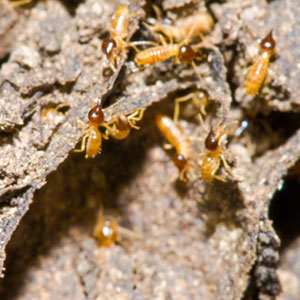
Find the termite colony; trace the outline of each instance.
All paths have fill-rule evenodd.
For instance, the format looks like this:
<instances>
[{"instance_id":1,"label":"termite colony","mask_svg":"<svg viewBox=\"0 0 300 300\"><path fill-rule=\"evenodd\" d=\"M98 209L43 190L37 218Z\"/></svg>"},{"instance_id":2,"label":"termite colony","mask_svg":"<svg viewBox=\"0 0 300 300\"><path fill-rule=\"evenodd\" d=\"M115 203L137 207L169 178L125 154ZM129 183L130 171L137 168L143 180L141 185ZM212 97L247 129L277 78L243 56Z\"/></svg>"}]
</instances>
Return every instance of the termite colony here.
<instances>
[{"instance_id":1,"label":"termite colony","mask_svg":"<svg viewBox=\"0 0 300 300\"><path fill-rule=\"evenodd\" d=\"M113 15L109 32L110 36L103 41L102 50L108 59L110 68L114 71L118 65L121 54L132 48L137 52L133 60L139 66L152 65L173 58L175 63L192 63L198 56L197 45L189 43L195 38L202 41L204 35L210 33L213 28L213 20L210 14L206 12L198 12L197 14L176 20L171 24L166 22L162 17L159 8L153 6L157 19L144 25L157 41L127 41L130 19L139 14L131 13L128 7L124 5L117 8ZM85 129L80 150L75 151L86 151L86 158L93 158L100 150L103 138L107 139L111 136L116 139L123 139L128 136L132 128L139 129L136 123L142 119L144 110L134 111L128 115L124 113L115 115L110 119L110 123L105 123L102 105L100 100L91 107L88 117L89 122ZM209 102L209 96L205 90L199 89L175 99L173 119L163 115L157 115L155 120L158 128L178 153L172 159L180 171L179 180L186 180L190 167L188 162L191 140L185 136L178 122L180 111L180 103L191 101L199 111L199 119L203 122ZM222 139L234 132L229 132L224 124L220 124L211 129L205 140L204 147L208 152L204 157L201 168L204 181L212 182L211 178L226 181L216 174L222 161L226 170L231 173L223 154L225 153L224 146L220 145ZM274 52L275 43L271 31L260 43L261 50L260 57L256 60L251 68L246 80L246 94L257 94L266 77L268 64L270 59ZM97 127L105 127L105 132L101 133ZM146 49L138 50L138 46L146 46ZM211 138L215 141L210 143Z\"/></svg>"},{"instance_id":2,"label":"termite colony","mask_svg":"<svg viewBox=\"0 0 300 300\"><path fill-rule=\"evenodd\" d=\"M190 175L194 165L198 166L203 181L211 184L214 180L225 182L238 179L231 170L230 164L233 160L233 156L226 149L227 136L232 135L238 137L245 128L231 125L223 120L214 122L208 108L211 102L210 96L207 90L197 87L184 95L175 99L173 117L162 114L156 114L155 121L157 128L175 151L172 159L179 172L179 180L184 181L191 180ZM133 61L139 68L164 62L172 57L175 64L191 64L193 73L198 80L203 80L198 73L195 62L199 56L199 46L203 40L205 35L211 32L214 25L212 16L207 12L203 12L176 20L171 23L166 22L161 16L160 10L154 5L156 20L143 24L154 40L141 40L129 41L128 37L130 20L139 14L129 12L129 6L119 6L113 15L108 37L102 42L102 50L106 57L111 70L115 72L120 62L120 58L123 53L127 53L131 50L136 52ZM125 139L130 133L131 129L139 129L136 123L142 120L144 113L144 109L136 110L129 113L122 112L112 114L108 122L104 120L103 104L101 100L95 100L93 96L92 104L88 114L88 124L83 124L85 128L80 147L76 152L85 151L85 158L93 158L100 152L103 138ZM254 95L258 93L267 75L267 70L270 59L274 52L275 44L271 31L261 42L260 47L261 51L259 56L252 66L246 80L245 90L247 94ZM181 116L180 110L184 103L192 104L197 111L198 120L204 129L204 137L201 142L204 150L197 154L191 150L193 137L186 135L178 120ZM108 246L114 243L118 234L118 225L113 219L100 217L93 234L99 239L101 245ZM98 128L103 127L103 132ZM224 172L220 172L222 166Z\"/></svg>"}]
</instances>

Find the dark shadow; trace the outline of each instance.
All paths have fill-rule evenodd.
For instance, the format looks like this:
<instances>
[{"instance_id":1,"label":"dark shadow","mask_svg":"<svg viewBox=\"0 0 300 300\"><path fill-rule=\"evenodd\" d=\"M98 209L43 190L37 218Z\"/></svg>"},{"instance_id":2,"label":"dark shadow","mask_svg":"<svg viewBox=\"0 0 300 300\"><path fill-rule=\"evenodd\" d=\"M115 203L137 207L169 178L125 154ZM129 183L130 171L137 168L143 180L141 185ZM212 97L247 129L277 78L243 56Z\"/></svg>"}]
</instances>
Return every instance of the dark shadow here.
<instances>
[{"instance_id":1,"label":"dark shadow","mask_svg":"<svg viewBox=\"0 0 300 300\"><path fill-rule=\"evenodd\" d=\"M300 234L300 203L299 199L300 191L300 183L297 177L286 176L282 189L276 192L273 198L270 206L269 215L270 219L273 220L273 225L276 232L279 236L281 241L281 252L293 242Z\"/></svg>"},{"instance_id":2,"label":"dark shadow","mask_svg":"<svg viewBox=\"0 0 300 300\"><path fill-rule=\"evenodd\" d=\"M256 283L255 278L255 270L256 266L255 264L251 270L249 278L249 283L247 288L242 299L243 300L252 300L259 299L259 290Z\"/></svg>"},{"instance_id":3,"label":"dark shadow","mask_svg":"<svg viewBox=\"0 0 300 300\"><path fill-rule=\"evenodd\" d=\"M203 195L204 202L199 205L199 211L203 214L207 215L206 228L207 226L207 235L209 236L213 235L218 224L221 223L227 224L229 226L233 225L238 227L242 227L246 220L241 220L237 212L245 208L243 198L236 182L223 182L215 180L211 183L206 183L206 187L205 192Z\"/></svg>"},{"instance_id":4,"label":"dark shadow","mask_svg":"<svg viewBox=\"0 0 300 300\"><path fill-rule=\"evenodd\" d=\"M245 119L248 123L248 127L244 129L243 133L249 136L252 143L256 145L256 149L255 151L254 158L261 157L267 151L276 149L287 142L287 141L300 127L300 114L298 113L271 112L267 115L260 113L258 113L255 117L251 116L251 111L245 111L243 119L240 121L240 125Z\"/></svg>"},{"instance_id":5,"label":"dark shadow","mask_svg":"<svg viewBox=\"0 0 300 300\"><path fill-rule=\"evenodd\" d=\"M68 11L71 16L75 16L76 10L79 5L84 1L80 0L60 0L60 1L65 7ZM52 0L48 0L50 1Z\"/></svg>"}]
</instances>

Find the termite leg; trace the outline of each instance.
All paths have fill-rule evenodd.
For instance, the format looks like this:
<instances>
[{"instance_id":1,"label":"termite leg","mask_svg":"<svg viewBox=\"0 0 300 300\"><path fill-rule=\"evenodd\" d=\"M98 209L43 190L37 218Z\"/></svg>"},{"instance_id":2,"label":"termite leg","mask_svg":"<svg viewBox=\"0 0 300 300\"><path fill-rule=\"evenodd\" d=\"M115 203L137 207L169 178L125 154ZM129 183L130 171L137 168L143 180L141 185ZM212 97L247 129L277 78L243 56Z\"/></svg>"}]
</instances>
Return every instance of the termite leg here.
<instances>
[{"instance_id":1,"label":"termite leg","mask_svg":"<svg viewBox=\"0 0 300 300\"><path fill-rule=\"evenodd\" d=\"M106 130L104 134L102 134L103 138L107 140L109 139L109 135L113 132L115 132L117 129L115 124L113 124L110 126L106 124L102 124L104 125L100 125L106 128Z\"/></svg>"},{"instance_id":2,"label":"termite leg","mask_svg":"<svg viewBox=\"0 0 300 300\"><path fill-rule=\"evenodd\" d=\"M180 110L180 104L181 102L185 102L191 99L193 95L193 93L190 93L185 96L181 97L175 99L175 104L173 120L176 122L178 121Z\"/></svg>"},{"instance_id":3,"label":"termite leg","mask_svg":"<svg viewBox=\"0 0 300 300\"><path fill-rule=\"evenodd\" d=\"M135 13L131 13L129 16L129 18L142 16L145 14L142 12L137 12Z\"/></svg>"},{"instance_id":4,"label":"termite leg","mask_svg":"<svg viewBox=\"0 0 300 300\"><path fill-rule=\"evenodd\" d=\"M156 47L161 45L157 43L152 41L134 41L129 43L128 42L128 46L132 47L138 54L140 51L136 46L141 45L150 45Z\"/></svg>"},{"instance_id":5,"label":"termite leg","mask_svg":"<svg viewBox=\"0 0 300 300\"><path fill-rule=\"evenodd\" d=\"M189 44L189 43L191 39L192 33L193 35L194 26L192 26L189 31L185 39L181 42L180 43L179 45Z\"/></svg>"},{"instance_id":6,"label":"termite leg","mask_svg":"<svg viewBox=\"0 0 300 300\"><path fill-rule=\"evenodd\" d=\"M100 125L106 129L104 134L102 134L103 138L107 140L109 139L109 136L111 133L116 131L116 125L114 123L110 126L107 124L104 123ZM109 120L112 120L112 116L113 112L111 109L110 113Z\"/></svg>"},{"instance_id":7,"label":"termite leg","mask_svg":"<svg viewBox=\"0 0 300 300\"><path fill-rule=\"evenodd\" d=\"M203 41L204 40L204 36L200 31L199 35L200 41Z\"/></svg>"},{"instance_id":8,"label":"termite leg","mask_svg":"<svg viewBox=\"0 0 300 300\"><path fill-rule=\"evenodd\" d=\"M204 85L204 81L201 75L198 71L196 67L196 65L194 61L191 61L191 64L194 71L196 75L201 83L201 85L205 86Z\"/></svg>"},{"instance_id":9,"label":"termite leg","mask_svg":"<svg viewBox=\"0 0 300 300\"><path fill-rule=\"evenodd\" d=\"M79 119L78 120L77 118L76 123L83 127L88 127L88 125Z\"/></svg>"},{"instance_id":10,"label":"termite leg","mask_svg":"<svg viewBox=\"0 0 300 300\"><path fill-rule=\"evenodd\" d=\"M99 98L97 98L97 103L95 100L94 94L94 90L92 84L93 83L90 83L90 87L91 99L91 108L92 108L96 105L100 104L99 102Z\"/></svg>"},{"instance_id":11,"label":"termite leg","mask_svg":"<svg viewBox=\"0 0 300 300\"><path fill-rule=\"evenodd\" d=\"M114 124L110 126L104 122L99 126L106 128L104 129L106 129L105 134L102 134L103 138L107 140L109 139L109 134L110 136L111 132L116 131L116 125ZM110 119L111 121L113 112L111 109L110 114L109 120Z\"/></svg>"},{"instance_id":12,"label":"termite leg","mask_svg":"<svg viewBox=\"0 0 300 300\"><path fill-rule=\"evenodd\" d=\"M41 117L47 117L48 113L52 111L53 111L58 114L63 115L63 113L59 111L61 108L65 108L70 107L70 105L66 103L61 103L56 106L57 107L44 109L41 112Z\"/></svg>"},{"instance_id":13,"label":"termite leg","mask_svg":"<svg viewBox=\"0 0 300 300\"><path fill-rule=\"evenodd\" d=\"M206 116L207 113L205 109L205 105L201 105L200 110L201 114L205 116ZM202 119L202 116L201 117ZM202 121L203 123L203 120Z\"/></svg>"},{"instance_id":14,"label":"termite leg","mask_svg":"<svg viewBox=\"0 0 300 300\"><path fill-rule=\"evenodd\" d=\"M72 151L78 153L80 152L84 152L86 148L86 141L88 137L88 135L84 135L81 142L81 146L79 149L75 149Z\"/></svg>"},{"instance_id":15,"label":"termite leg","mask_svg":"<svg viewBox=\"0 0 300 300\"><path fill-rule=\"evenodd\" d=\"M186 167L182 170L180 172L179 176L179 180L185 182L187 181L186 174L188 171L188 166Z\"/></svg>"},{"instance_id":16,"label":"termite leg","mask_svg":"<svg viewBox=\"0 0 300 300\"><path fill-rule=\"evenodd\" d=\"M166 40L163 35L159 34L157 34L161 44L164 46L168 44ZM170 38L170 44L173 44L173 40L172 42Z\"/></svg>"},{"instance_id":17,"label":"termite leg","mask_svg":"<svg viewBox=\"0 0 300 300\"><path fill-rule=\"evenodd\" d=\"M107 124L104 123L99 126L106 128L104 129L106 129L105 134L102 134L101 132L102 137L107 140L109 139L109 136L111 132L115 130L115 128L112 124L112 127L111 127Z\"/></svg>"},{"instance_id":18,"label":"termite leg","mask_svg":"<svg viewBox=\"0 0 300 300\"><path fill-rule=\"evenodd\" d=\"M161 12L159 8L156 4L152 4L152 7L154 11L156 18L160 23L163 19Z\"/></svg>"},{"instance_id":19,"label":"termite leg","mask_svg":"<svg viewBox=\"0 0 300 300\"><path fill-rule=\"evenodd\" d=\"M142 120L144 113L144 109L137 111L127 117L129 123L131 127L137 130L141 129L140 128L140 127L135 125L135 123L141 120Z\"/></svg>"},{"instance_id":20,"label":"termite leg","mask_svg":"<svg viewBox=\"0 0 300 300\"><path fill-rule=\"evenodd\" d=\"M166 31L162 25L158 24L157 24L154 26L152 26L146 23L144 23L144 26L151 32L154 37L162 43L162 45L167 45L167 43L165 39L161 33L156 32L156 30L161 32L168 38L169 42L169 44L173 44L173 37L168 35Z\"/></svg>"},{"instance_id":21,"label":"termite leg","mask_svg":"<svg viewBox=\"0 0 300 300\"><path fill-rule=\"evenodd\" d=\"M222 182L227 182L227 180L218 175L213 175L214 178Z\"/></svg>"},{"instance_id":22,"label":"termite leg","mask_svg":"<svg viewBox=\"0 0 300 300\"><path fill-rule=\"evenodd\" d=\"M206 126L205 124L202 116L200 112L197 116L199 120L199 122L204 129L208 134L209 130Z\"/></svg>"},{"instance_id":23,"label":"termite leg","mask_svg":"<svg viewBox=\"0 0 300 300\"><path fill-rule=\"evenodd\" d=\"M61 109L62 108L70 108L70 105L67 103L62 103L58 104L55 108L56 111L57 109L57 111Z\"/></svg>"},{"instance_id":24,"label":"termite leg","mask_svg":"<svg viewBox=\"0 0 300 300\"><path fill-rule=\"evenodd\" d=\"M103 219L103 204L101 201L101 205L99 210L97 214L96 224L101 220L102 217ZM92 236L93 235L95 237L97 237L97 230L98 230L97 226L95 226L93 230Z\"/></svg>"},{"instance_id":25,"label":"termite leg","mask_svg":"<svg viewBox=\"0 0 300 300\"><path fill-rule=\"evenodd\" d=\"M205 139L203 137L191 136L189 138L190 141L201 141L201 142Z\"/></svg>"},{"instance_id":26,"label":"termite leg","mask_svg":"<svg viewBox=\"0 0 300 300\"><path fill-rule=\"evenodd\" d=\"M140 239L141 239L141 236L137 233L129 229L119 226L118 225L118 230L121 236L125 238Z\"/></svg>"},{"instance_id":27,"label":"termite leg","mask_svg":"<svg viewBox=\"0 0 300 300\"><path fill-rule=\"evenodd\" d=\"M220 155L220 157L223 163L225 170L235 179L236 177L231 169L223 155Z\"/></svg>"}]
</instances>

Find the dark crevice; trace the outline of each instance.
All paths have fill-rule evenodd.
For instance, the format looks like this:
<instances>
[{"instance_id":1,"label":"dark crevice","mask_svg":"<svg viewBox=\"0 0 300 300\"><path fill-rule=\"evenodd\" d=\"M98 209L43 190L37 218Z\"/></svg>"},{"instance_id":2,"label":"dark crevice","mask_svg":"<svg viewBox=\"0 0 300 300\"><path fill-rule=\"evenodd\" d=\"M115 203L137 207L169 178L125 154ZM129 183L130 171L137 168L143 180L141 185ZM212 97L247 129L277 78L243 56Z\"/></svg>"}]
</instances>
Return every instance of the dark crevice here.
<instances>
[{"instance_id":1,"label":"dark crevice","mask_svg":"<svg viewBox=\"0 0 300 300\"><path fill-rule=\"evenodd\" d=\"M60 0L68 11L71 16L75 16L77 7L84 1L81 0Z\"/></svg>"},{"instance_id":2,"label":"dark crevice","mask_svg":"<svg viewBox=\"0 0 300 300\"><path fill-rule=\"evenodd\" d=\"M286 143L289 138L300 128L300 113L290 113L276 112L274 111L266 115L260 113L253 116L251 111L244 111L242 120L240 120L240 125L245 119L248 123L248 127L242 132L251 138L251 142L255 145L255 150L254 157L255 159L264 155L266 151L270 150L274 150Z\"/></svg>"},{"instance_id":3,"label":"dark crevice","mask_svg":"<svg viewBox=\"0 0 300 300\"><path fill-rule=\"evenodd\" d=\"M296 238L300 236L300 203L299 199L300 191L300 184L299 177L295 176L287 176L284 180L282 188L278 191L276 193L273 198L270 206L269 215L270 219L273 220L273 225L276 232L279 236L281 241L281 252L293 242Z\"/></svg>"},{"instance_id":4,"label":"dark crevice","mask_svg":"<svg viewBox=\"0 0 300 300\"><path fill-rule=\"evenodd\" d=\"M250 273L249 279L249 283L247 288L242 299L243 300L254 300L258 299L259 295L259 290L256 284L255 275L255 271L256 265L254 265Z\"/></svg>"}]
</instances>

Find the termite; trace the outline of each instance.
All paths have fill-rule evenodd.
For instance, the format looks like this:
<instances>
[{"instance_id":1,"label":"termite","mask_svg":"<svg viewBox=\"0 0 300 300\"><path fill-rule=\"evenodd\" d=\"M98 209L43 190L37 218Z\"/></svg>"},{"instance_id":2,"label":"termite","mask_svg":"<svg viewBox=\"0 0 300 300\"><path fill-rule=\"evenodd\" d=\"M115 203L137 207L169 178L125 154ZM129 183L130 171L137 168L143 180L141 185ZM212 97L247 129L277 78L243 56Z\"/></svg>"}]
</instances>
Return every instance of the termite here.
<instances>
[{"instance_id":1,"label":"termite","mask_svg":"<svg viewBox=\"0 0 300 300\"><path fill-rule=\"evenodd\" d=\"M154 42L140 41L130 43L134 46L136 45L151 44L156 44L154 47L139 51L136 55L134 59L135 63L141 66L149 64L153 64L165 61L173 57L176 64L181 63L191 63L192 66L196 74L200 81L204 81L198 72L195 64L194 59L198 56L197 49L199 45L192 46L187 43L190 39L190 35L188 34L185 40L180 43L176 44L171 43L169 44L166 43L162 37L161 39L162 45L158 45Z\"/></svg>"},{"instance_id":2,"label":"termite","mask_svg":"<svg viewBox=\"0 0 300 300\"><path fill-rule=\"evenodd\" d=\"M259 91L267 75L269 62L272 55L274 54L275 50L276 43L272 35L272 31L260 42L260 55L254 63L250 68L250 71L247 77L246 82L246 93L249 95L256 95Z\"/></svg>"},{"instance_id":3,"label":"termite","mask_svg":"<svg viewBox=\"0 0 300 300\"><path fill-rule=\"evenodd\" d=\"M103 124L104 120L104 115L101 102L92 107L89 112L88 115L89 124L83 124L86 128L84 132L84 136L83 136L80 149L75 149L74 152L81 152L86 151L85 158L94 158L100 150L102 143L102 134L99 130L98 127Z\"/></svg>"},{"instance_id":4,"label":"termite","mask_svg":"<svg viewBox=\"0 0 300 300\"><path fill-rule=\"evenodd\" d=\"M179 42L185 39L188 34L192 38L199 36L201 37L201 34L208 34L212 29L214 24L212 16L206 12L198 12L197 14L193 15L183 18L177 20L172 23L174 24L168 24L162 21L161 15L158 8L154 5L153 5L158 21L153 25L145 25L153 32L160 32L167 36L170 41L174 39Z\"/></svg>"},{"instance_id":5,"label":"termite","mask_svg":"<svg viewBox=\"0 0 300 300\"><path fill-rule=\"evenodd\" d=\"M89 122L87 125L79 120L76 121L85 127L84 133L83 131L83 136L80 149L75 149L74 152L82 152L86 151L85 158L94 158L101 149L102 141L102 136L106 138L99 130L98 126L102 126L106 128L108 127L104 122L104 114L101 100L94 101L93 91L91 86L91 96L92 94L91 103L91 108L88 113L88 118ZM94 106L95 101L96 103Z\"/></svg>"},{"instance_id":6,"label":"termite","mask_svg":"<svg viewBox=\"0 0 300 300\"><path fill-rule=\"evenodd\" d=\"M119 56L122 51L126 51L126 47L131 45L125 41L128 35L130 18L134 16L140 15L141 13L131 14L127 6L124 5L117 8L112 18L111 26L109 31L110 33L110 37L105 39L102 44L102 51L107 57L109 61L112 68L114 69L115 65L118 64Z\"/></svg>"},{"instance_id":7,"label":"termite","mask_svg":"<svg viewBox=\"0 0 300 300\"><path fill-rule=\"evenodd\" d=\"M181 97L175 99L174 118L173 116L174 121L177 121L179 116L180 110L180 103L192 100L193 103L195 107L199 109L201 114L206 115L206 108L208 104L209 100L208 93L204 90L200 89Z\"/></svg>"},{"instance_id":8,"label":"termite","mask_svg":"<svg viewBox=\"0 0 300 300\"><path fill-rule=\"evenodd\" d=\"M127 116L124 114L119 114L114 120L114 121L113 125L106 130L106 136L107 136L111 135L113 138L118 139L122 139L126 138L129 134L132 128L139 130L137 129L141 128L135 125L135 124L143 118L144 110L142 109L143 110L138 110Z\"/></svg>"},{"instance_id":9,"label":"termite","mask_svg":"<svg viewBox=\"0 0 300 300\"><path fill-rule=\"evenodd\" d=\"M97 223L94 229L93 234L95 237L99 242L99 246L108 247L109 247L115 243L118 237L118 224L115 218L108 216L100 216L97 221Z\"/></svg>"},{"instance_id":10,"label":"termite","mask_svg":"<svg viewBox=\"0 0 300 300\"><path fill-rule=\"evenodd\" d=\"M93 236L98 240L100 248L101 247L110 247L116 243L119 239L121 237L133 239L140 239L140 235L130 230L119 225L117 221L114 217L110 216L104 216L103 213L103 209L101 209L98 214L98 216L96 224L93 231Z\"/></svg>"},{"instance_id":11,"label":"termite","mask_svg":"<svg viewBox=\"0 0 300 300\"><path fill-rule=\"evenodd\" d=\"M154 47L143 50L137 53L134 59L135 63L139 65L153 64L165 61L170 58L175 57L175 62L177 63L181 62L186 63L191 62L197 55L197 54L190 45L182 43L177 44L167 44ZM139 44L137 43L133 42L133 44Z\"/></svg>"},{"instance_id":12,"label":"termite","mask_svg":"<svg viewBox=\"0 0 300 300\"><path fill-rule=\"evenodd\" d=\"M172 158L175 165L178 169L180 173L179 178L182 181L186 181L186 174L190 171L190 167L187 160L189 156L190 152L190 142L185 135L181 127L172 120L172 119L165 115L158 114L155 118L156 125L171 145L175 148L177 153Z\"/></svg>"},{"instance_id":13,"label":"termite","mask_svg":"<svg viewBox=\"0 0 300 300\"><path fill-rule=\"evenodd\" d=\"M56 116L60 116L65 115L60 111L63 109L67 109L71 106L69 104L65 103L60 103L55 107L51 107L42 109L41 114L42 119L44 119L48 118L53 121L53 120Z\"/></svg>"},{"instance_id":14,"label":"termite","mask_svg":"<svg viewBox=\"0 0 300 300\"><path fill-rule=\"evenodd\" d=\"M227 181L222 177L216 174L219 169L222 162L225 169L234 179L235 177L228 164L226 160L225 156L230 156L230 154L225 151L223 147L225 147L221 143L221 139L226 137L231 131L228 130L225 125L219 125L213 130L211 129L207 136L205 140L205 148L209 151L204 154L204 156L201 167L201 171L202 179L207 182L210 183L215 179L225 182Z\"/></svg>"}]
</instances>

